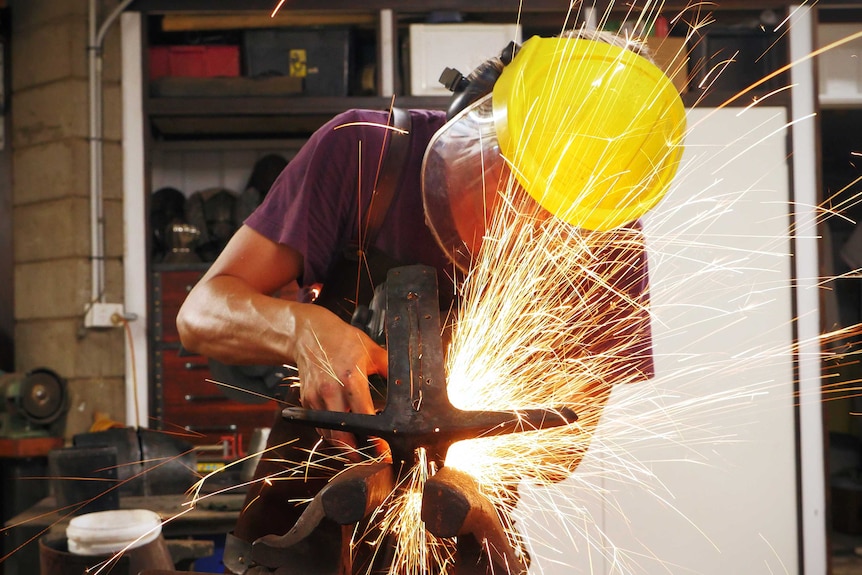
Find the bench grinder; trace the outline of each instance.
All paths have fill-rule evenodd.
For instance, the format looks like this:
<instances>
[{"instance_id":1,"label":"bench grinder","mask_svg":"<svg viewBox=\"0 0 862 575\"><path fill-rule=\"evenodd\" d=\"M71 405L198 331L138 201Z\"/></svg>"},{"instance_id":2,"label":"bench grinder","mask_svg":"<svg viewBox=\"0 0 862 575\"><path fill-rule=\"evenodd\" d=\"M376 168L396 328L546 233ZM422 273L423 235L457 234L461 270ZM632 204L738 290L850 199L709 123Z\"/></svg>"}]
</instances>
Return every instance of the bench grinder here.
<instances>
[{"instance_id":1,"label":"bench grinder","mask_svg":"<svg viewBox=\"0 0 862 575\"><path fill-rule=\"evenodd\" d=\"M66 381L48 368L38 368L25 373L10 373L0 372L0 432L0 438L17 439L52 436L62 433L62 421L69 407L69 399Z\"/></svg>"}]
</instances>

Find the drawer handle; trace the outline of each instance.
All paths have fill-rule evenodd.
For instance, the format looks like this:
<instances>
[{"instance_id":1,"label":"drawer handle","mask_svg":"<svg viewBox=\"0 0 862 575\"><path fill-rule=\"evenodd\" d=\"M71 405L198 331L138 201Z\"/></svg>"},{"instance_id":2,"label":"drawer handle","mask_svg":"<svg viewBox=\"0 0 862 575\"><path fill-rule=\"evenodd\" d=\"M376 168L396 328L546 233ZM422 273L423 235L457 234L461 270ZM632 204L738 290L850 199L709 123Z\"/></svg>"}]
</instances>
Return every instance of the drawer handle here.
<instances>
[{"instance_id":1,"label":"drawer handle","mask_svg":"<svg viewBox=\"0 0 862 575\"><path fill-rule=\"evenodd\" d=\"M218 402L225 401L227 398L221 395L200 395L186 394L184 397L185 401L190 402Z\"/></svg>"},{"instance_id":2,"label":"drawer handle","mask_svg":"<svg viewBox=\"0 0 862 575\"><path fill-rule=\"evenodd\" d=\"M214 426L204 426L188 425L184 427L188 431L204 433L211 432L237 432L237 424L229 424L228 425Z\"/></svg>"},{"instance_id":3,"label":"drawer handle","mask_svg":"<svg viewBox=\"0 0 862 575\"><path fill-rule=\"evenodd\" d=\"M189 370L208 369L209 365L205 363L185 362L184 365L184 369Z\"/></svg>"}]
</instances>

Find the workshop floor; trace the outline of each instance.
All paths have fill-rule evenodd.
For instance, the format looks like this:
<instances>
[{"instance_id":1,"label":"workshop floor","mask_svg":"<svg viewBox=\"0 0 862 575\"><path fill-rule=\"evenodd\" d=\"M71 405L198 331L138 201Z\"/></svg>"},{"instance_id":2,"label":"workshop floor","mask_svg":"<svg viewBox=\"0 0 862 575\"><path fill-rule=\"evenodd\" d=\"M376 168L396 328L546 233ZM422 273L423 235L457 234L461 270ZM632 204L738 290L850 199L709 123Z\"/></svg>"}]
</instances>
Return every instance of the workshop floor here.
<instances>
[{"instance_id":1,"label":"workshop floor","mask_svg":"<svg viewBox=\"0 0 862 575\"><path fill-rule=\"evenodd\" d=\"M833 532L831 537L832 553L832 575L862 575L862 535L850 535Z\"/></svg>"}]
</instances>

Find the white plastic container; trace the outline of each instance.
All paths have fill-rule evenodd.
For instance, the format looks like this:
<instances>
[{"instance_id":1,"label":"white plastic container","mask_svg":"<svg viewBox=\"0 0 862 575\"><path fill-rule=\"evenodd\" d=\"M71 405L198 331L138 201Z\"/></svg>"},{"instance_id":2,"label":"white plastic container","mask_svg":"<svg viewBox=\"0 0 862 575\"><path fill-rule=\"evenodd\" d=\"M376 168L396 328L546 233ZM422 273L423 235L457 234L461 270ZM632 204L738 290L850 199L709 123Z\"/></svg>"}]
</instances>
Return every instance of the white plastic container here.
<instances>
[{"instance_id":1,"label":"white plastic container","mask_svg":"<svg viewBox=\"0 0 862 575\"><path fill-rule=\"evenodd\" d=\"M862 104L862 58L859 57L862 52L862 39L857 39L827 51L818 57L819 71L818 78L820 104L837 107L846 106L857 106ZM817 26L817 47L822 47L836 41L841 40L859 31L859 23L824 23Z\"/></svg>"},{"instance_id":2,"label":"white plastic container","mask_svg":"<svg viewBox=\"0 0 862 575\"><path fill-rule=\"evenodd\" d=\"M154 541L161 533L161 520L158 514L152 511L140 509L114 510L91 513L75 517L70 522L66 530L69 552L78 555L110 555L128 549L133 549Z\"/></svg>"},{"instance_id":3,"label":"white plastic container","mask_svg":"<svg viewBox=\"0 0 862 575\"><path fill-rule=\"evenodd\" d=\"M521 26L516 24L456 24L411 24L409 28L410 40L410 77L411 95L420 96L451 96L450 92L438 82L440 75L446 67L458 69L466 77L474 68L489 58L498 56L510 41L521 42Z\"/></svg>"}]
</instances>

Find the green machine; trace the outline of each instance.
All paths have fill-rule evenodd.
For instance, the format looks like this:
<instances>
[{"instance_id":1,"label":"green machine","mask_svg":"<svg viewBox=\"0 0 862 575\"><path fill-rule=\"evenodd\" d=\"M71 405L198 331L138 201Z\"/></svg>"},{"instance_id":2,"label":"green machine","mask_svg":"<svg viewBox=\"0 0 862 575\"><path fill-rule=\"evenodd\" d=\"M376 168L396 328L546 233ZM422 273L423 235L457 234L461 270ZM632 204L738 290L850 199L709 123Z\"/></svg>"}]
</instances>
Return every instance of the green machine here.
<instances>
[{"instance_id":1,"label":"green machine","mask_svg":"<svg viewBox=\"0 0 862 575\"><path fill-rule=\"evenodd\" d=\"M35 437L47 437L61 434L63 421L69 405L67 381L48 368L38 368L25 373L12 373L0 372L0 438L11 439L19 439Z\"/></svg>"}]
</instances>

